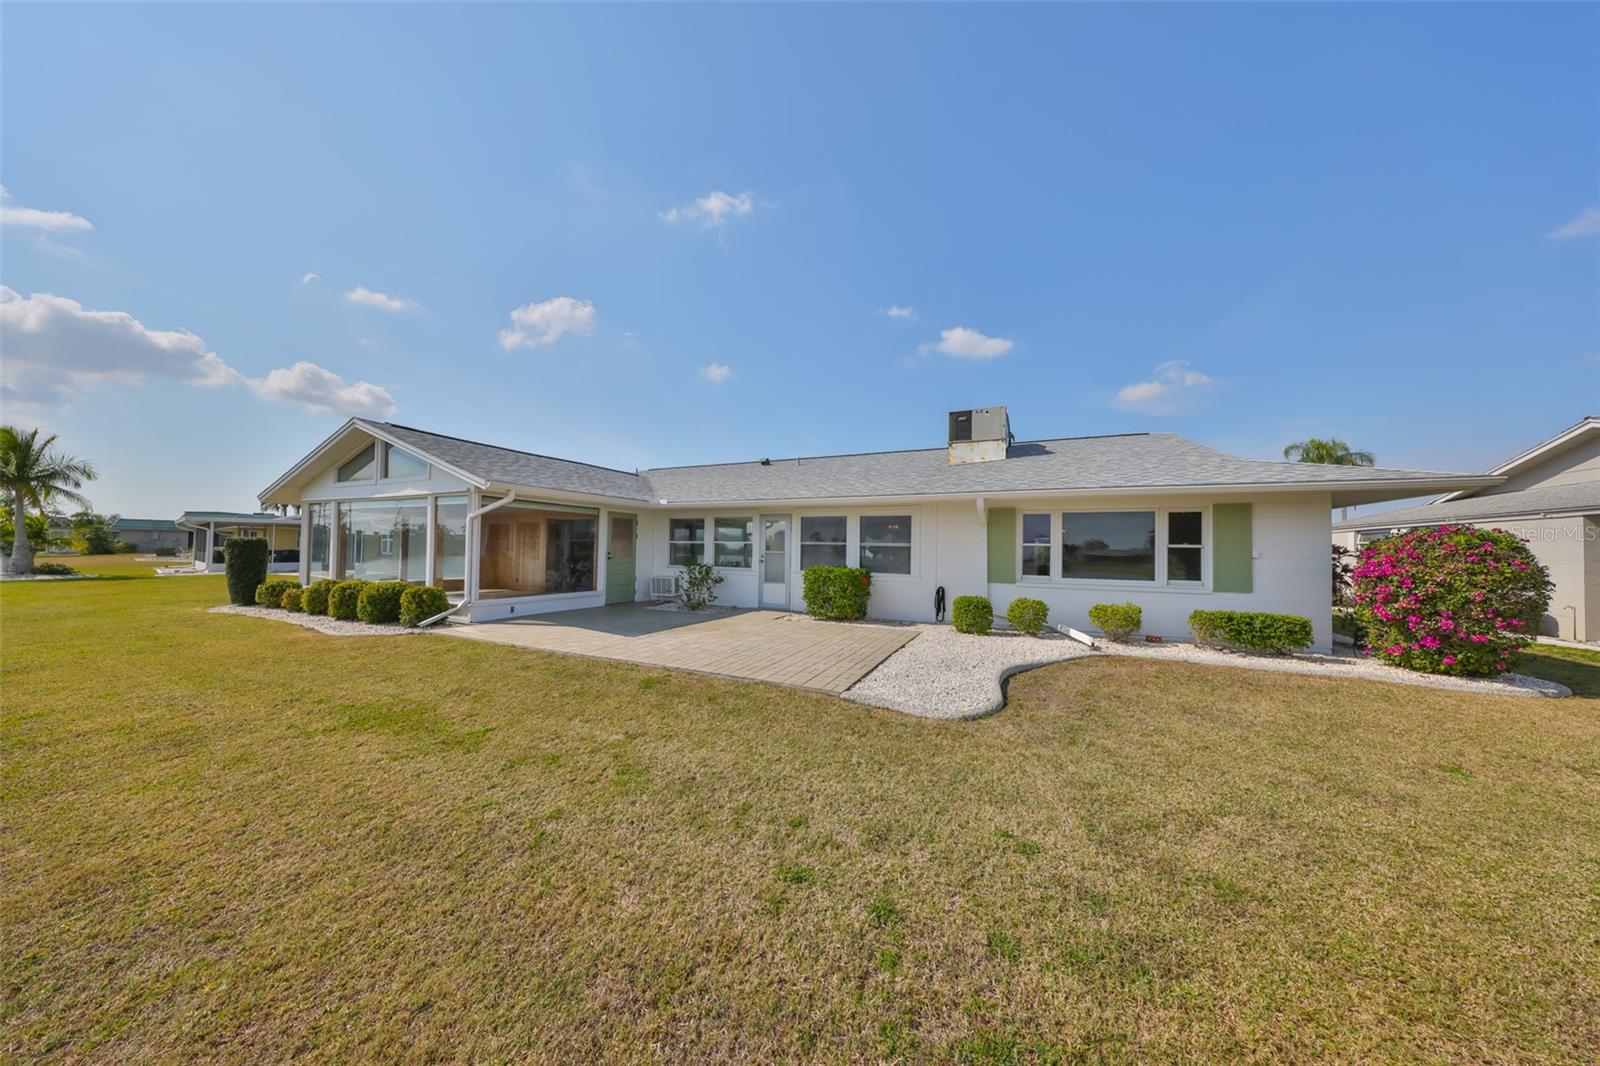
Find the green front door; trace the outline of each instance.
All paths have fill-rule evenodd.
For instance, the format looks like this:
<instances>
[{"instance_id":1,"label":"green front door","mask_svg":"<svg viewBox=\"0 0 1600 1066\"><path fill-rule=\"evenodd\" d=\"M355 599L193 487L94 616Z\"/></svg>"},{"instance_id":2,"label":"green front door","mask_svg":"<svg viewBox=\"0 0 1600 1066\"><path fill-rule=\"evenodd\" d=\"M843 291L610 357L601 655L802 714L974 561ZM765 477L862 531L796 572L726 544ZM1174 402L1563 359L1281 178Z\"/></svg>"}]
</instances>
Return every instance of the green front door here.
<instances>
[{"instance_id":1,"label":"green front door","mask_svg":"<svg viewBox=\"0 0 1600 1066\"><path fill-rule=\"evenodd\" d=\"M606 589L606 604L634 602L635 598L636 515L611 512L608 519Z\"/></svg>"}]
</instances>

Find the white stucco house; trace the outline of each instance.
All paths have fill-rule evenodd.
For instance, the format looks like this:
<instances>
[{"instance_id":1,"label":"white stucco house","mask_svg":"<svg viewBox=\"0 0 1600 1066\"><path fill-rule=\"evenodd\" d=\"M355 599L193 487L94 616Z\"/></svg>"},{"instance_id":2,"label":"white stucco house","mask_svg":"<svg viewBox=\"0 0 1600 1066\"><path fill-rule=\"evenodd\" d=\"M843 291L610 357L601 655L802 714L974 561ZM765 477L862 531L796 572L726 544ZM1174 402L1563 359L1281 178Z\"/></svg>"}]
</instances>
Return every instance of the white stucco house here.
<instances>
[{"instance_id":1,"label":"white stucco house","mask_svg":"<svg viewBox=\"0 0 1600 1066\"><path fill-rule=\"evenodd\" d=\"M1331 645L1329 558L1331 508L1499 484L1499 476L1312 465L1238 458L1168 433L1140 433L1018 442L1012 439L1004 407L950 413L947 443L935 448L623 471L471 441L390 423L352 419L260 493L261 505L301 507L300 576L397 580L441 585L458 605L451 622L478 622L651 598L669 590L684 563L705 561L723 574L719 604L801 610L801 570L817 564L861 565L874 575L868 614L887 619L934 621L936 595L987 594L998 612L1024 594L1047 602L1054 621L1087 628L1086 610L1097 601L1133 601L1143 606L1145 632L1185 640L1188 612L1199 607L1284 612L1311 618L1318 647Z\"/></svg>"},{"instance_id":2,"label":"white stucco house","mask_svg":"<svg viewBox=\"0 0 1600 1066\"><path fill-rule=\"evenodd\" d=\"M1588 417L1489 471L1498 481L1483 487L1451 491L1421 505L1356 517L1334 525L1335 542L1355 550L1375 540L1404 530L1447 523L1506 529L1523 538L1551 575L1555 588L1542 628L1544 634L1584 642L1600 642L1600 417Z\"/></svg>"}]
</instances>

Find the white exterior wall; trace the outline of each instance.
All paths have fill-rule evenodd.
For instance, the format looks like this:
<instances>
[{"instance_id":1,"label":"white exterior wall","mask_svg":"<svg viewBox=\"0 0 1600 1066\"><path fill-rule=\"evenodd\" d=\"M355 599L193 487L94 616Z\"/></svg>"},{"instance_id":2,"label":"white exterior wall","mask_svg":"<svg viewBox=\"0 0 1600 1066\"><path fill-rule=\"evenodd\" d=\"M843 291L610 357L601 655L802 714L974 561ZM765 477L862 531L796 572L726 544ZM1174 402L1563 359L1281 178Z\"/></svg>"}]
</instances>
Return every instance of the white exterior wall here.
<instances>
[{"instance_id":1,"label":"white exterior wall","mask_svg":"<svg viewBox=\"0 0 1600 1066\"><path fill-rule=\"evenodd\" d=\"M1596 543L1596 525L1582 516L1530 520L1512 519L1471 523L1477 527L1505 529L1526 540L1531 553L1549 570L1554 586L1540 633L1569 640L1594 641L1600 638L1594 623L1600 620L1600 603L1597 596L1600 576L1593 562L1600 561L1600 543Z\"/></svg>"},{"instance_id":2,"label":"white exterior wall","mask_svg":"<svg viewBox=\"0 0 1600 1066\"><path fill-rule=\"evenodd\" d=\"M1088 620L1087 609L1099 602L1132 602L1142 607L1142 632L1169 640L1190 641L1187 617L1195 609L1260 611L1296 615L1312 620L1314 649L1324 651L1332 647L1331 564L1330 560L1331 510L1329 494L1283 494L1201 500L1175 498L1145 499L1127 497L1036 501L1016 505L1019 510L1120 510L1141 508L1206 509L1205 587L1198 588L1123 582L1064 582L1038 578L990 586L990 598L998 618L1019 595L1038 599L1050 606L1050 622L1098 633ZM1244 502L1252 504L1252 593L1211 592L1210 504Z\"/></svg>"}]
</instances>

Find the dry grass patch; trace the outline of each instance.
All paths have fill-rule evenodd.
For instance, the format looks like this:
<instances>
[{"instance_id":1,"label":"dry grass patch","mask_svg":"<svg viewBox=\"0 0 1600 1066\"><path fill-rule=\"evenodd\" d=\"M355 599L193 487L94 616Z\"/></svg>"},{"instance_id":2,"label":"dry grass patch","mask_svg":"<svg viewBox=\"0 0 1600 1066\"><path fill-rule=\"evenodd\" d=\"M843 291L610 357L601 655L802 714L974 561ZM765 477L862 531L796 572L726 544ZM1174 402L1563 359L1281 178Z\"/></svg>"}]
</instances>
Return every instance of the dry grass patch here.
<instances>
[{"instance_id":1,"label":"dry grass patch","mask_svg":"<svg viewBox=\"0 0 1600 1066\"><path fill-rule=\"evenodd\" d=\"M1008 710L978 723L934 723L787 690L431 637L340 639L204 609L224 598L219 577L3 586L5 1048L10 1058L280 1060L333 1058L736 1061L804 1058L951 1061L1297 1058L1584 1061L1600 1043L1596 870L1600 855L1600 727L1594 700L1540 701L1116 659L1067 663L1013 679Z\"/></svg>"}]
</instances>

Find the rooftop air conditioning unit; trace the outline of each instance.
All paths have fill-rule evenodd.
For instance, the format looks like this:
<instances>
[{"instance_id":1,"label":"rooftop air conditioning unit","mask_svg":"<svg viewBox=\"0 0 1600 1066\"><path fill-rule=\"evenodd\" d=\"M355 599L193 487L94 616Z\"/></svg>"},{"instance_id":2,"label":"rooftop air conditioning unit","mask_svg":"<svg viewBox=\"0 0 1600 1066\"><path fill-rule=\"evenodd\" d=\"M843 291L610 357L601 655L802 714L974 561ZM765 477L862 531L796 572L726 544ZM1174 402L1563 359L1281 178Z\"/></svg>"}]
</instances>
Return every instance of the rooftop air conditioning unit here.
<instances>
[{"instance_id":1,"label":"rooftop air conditioning unit","mask_svg":"<svg viewBox=\"0 0 1600 1066\"><path fill-rule=\"evenodd\" d=\"M990 461L1004 459L1011 437L1006 407L991 407L949 412L948 462L954 464Z\"/></svg>"},{"instance_id":2,"label":"rooftop air conditioning unit","mask_svg":"<svg viewBox=\"0 0 1600 1066\"><path fill-rule=\"evenodd\" d=\"M677 598L678 592L676 575L666 575L664 576L652 576L649 580L649 598L661 600Z\"/></svg>"}]
</instances>

